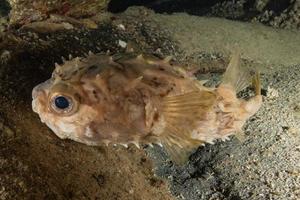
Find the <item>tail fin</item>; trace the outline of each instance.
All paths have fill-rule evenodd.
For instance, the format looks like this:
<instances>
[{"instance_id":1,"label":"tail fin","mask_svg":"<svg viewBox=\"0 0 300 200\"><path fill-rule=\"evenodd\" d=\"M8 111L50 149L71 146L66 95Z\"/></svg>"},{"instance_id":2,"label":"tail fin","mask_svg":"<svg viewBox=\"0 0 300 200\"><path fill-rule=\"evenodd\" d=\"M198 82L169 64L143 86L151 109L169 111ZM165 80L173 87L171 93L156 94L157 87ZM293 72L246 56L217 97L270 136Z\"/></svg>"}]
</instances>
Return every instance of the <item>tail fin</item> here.
<instances>
[{"instance_id":1,"label":"tail fin","mask_svg":"<svg viewBox=\"0 0 300 200\"><path fill-rule=\"evenodd\" d=\"M252 85L255 91L255 95L261 95L261 88L260 75L258 71L256 71L254 76L253 77L252 81Z\"/></svg>"},{"instance_id":2,"label":"tail fin","mask_svg":"<svg viewBox=\"0 0 300 200\"><path fill-rule=\"evenodd\" d=\"M249 85L251 78L251 74L249 69L243 68L241 67L240 60L240 52L237 50L235 50L232 55L229 63L225 73L224 73L221 84L228 85L229 85L235 89L236 93L242 90Z\"/></svg>"}]
</instances>

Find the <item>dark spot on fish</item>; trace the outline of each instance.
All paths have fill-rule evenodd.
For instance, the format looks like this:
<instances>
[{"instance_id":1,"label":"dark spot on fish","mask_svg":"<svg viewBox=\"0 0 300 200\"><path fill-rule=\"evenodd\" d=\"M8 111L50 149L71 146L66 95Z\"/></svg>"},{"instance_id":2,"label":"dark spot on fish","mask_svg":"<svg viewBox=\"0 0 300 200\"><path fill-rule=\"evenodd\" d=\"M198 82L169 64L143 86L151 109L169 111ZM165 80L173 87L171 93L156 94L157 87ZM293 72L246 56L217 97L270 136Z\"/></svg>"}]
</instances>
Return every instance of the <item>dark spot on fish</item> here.
<instances>
[{"instance_id":1,"label":"dark spot on fish","mask_svg":"<svg viewBox=\"0 0 300 200\"><path fill-rule=\"evenodd\" d=\"M93 96L94 94L95 99L99 100L99 98L96 90L92 90Z\"/></svg>"},{"instance_id":2,"label":"dark spot on fish","mask_svg":"<svg viewBox=\"0 0 300 200\"><path fill-rule=\"evenodd\" d=\"M74 96L77 100L78 98L78 102L81 103L82 101L82 99L79 93L75 93Z\"/></svg>"},{"instance_id":3,"label":"dark spot on fish","mask_svg":"<svg viewBox=\"0 0 300 200\"><path fill-rule=\"evenodd\" d=\"M92 65L88 67L87 71L90 72L88 71L92 71L98 68L97 67L96 65Z\"/></svg>"},{"instance_id":4,"label":"dark spot on fish","mask_svg":"<svg viewBox=\"0 0 300 200\"><path fill-rule=\"evenodd\" d=\"M156 112L153 117L153 119L154 121L158 121L159 118L159 114Z\"/></svg>"},{"instance_id":5,"label":"dark spot on fish","mask_svg":"<svg viewBox=\"0 0 300 200\"><path fill-rule=\"evenodd\" d=\"M153 87L158 87L162 85L162 84L158 79L157 77L153 77L151 81L151 85L155 86Z\"/></svg>"},{"instance_id":6,"label":"dark spot on fish","mask_svg":"<svg viewBox=\"0 0 300 200\"><path fill-rule=\"evenodd\" d=\"M140 163L144 163L148 160L144 157L142 157L140 161Z\"/></svg>"},{"instance_id":7,"label":"dark spot on fish","mask_svg":"<svg viewBox=\"0 0 300 200\"><path fill-rule=\"evenodd\" d=\"M166 93L169 94L172 90L173 92L173 87L171 87L167 89Z\"/></svg>"}]
</instances>

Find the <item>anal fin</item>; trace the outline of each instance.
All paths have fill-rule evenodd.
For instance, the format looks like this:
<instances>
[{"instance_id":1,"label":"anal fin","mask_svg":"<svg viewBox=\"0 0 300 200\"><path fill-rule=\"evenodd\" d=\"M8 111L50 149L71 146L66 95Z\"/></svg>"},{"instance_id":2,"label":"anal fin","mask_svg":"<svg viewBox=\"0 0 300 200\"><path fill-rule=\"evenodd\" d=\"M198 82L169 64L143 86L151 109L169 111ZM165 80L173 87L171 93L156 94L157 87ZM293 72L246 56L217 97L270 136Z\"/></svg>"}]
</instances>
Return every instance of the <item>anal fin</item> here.
<instances>
[{"instance_id":1,"label":"anal fin","mask_svg":"<svg viewBox=\"0 0 300 200\"><path fill-rule=\"evenodd\" d=\"M187 162L189 157L193 151L194 151L202 144L204 144L204 142L199 140L176 137L175 135L171 134L170 133L167 137L163 138L162 143L163 141L163 145L165 148L172 161L179 165L182 165Z\"/></svg>"}]
</instances>

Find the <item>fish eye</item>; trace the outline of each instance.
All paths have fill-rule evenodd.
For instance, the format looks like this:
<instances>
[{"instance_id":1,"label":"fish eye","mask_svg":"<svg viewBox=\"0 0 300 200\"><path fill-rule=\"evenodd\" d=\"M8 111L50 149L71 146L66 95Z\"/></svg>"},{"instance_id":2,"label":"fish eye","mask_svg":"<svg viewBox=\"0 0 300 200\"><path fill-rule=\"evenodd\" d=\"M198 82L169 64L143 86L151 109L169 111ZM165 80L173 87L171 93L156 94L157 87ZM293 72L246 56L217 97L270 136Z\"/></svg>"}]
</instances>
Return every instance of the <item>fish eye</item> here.
<instances>
[{"instance_id":1,"label":"fish eye","mask_svg":"<svg viewBox=\"0 0 300 200\"><path fill-rule=\"evenodd\" d=\"M54 103L56 107L56 108L61 109L67 109L71 104L71 103L66 97L62 96L58 96L54 99Z\"/></svg>"},{"instance_id":2,"label":"fish eye","mask_svg":"<svg viewBox=\"0 0 300 200\"><path fill-rule=\"evenodd\" d=\"M77 101L76 103L75 99L66 95L56 95L52 97L50 101L50 109L59 114L69 114L74 113L72 112L76 110Z\"/></svg>"}]
</instances>

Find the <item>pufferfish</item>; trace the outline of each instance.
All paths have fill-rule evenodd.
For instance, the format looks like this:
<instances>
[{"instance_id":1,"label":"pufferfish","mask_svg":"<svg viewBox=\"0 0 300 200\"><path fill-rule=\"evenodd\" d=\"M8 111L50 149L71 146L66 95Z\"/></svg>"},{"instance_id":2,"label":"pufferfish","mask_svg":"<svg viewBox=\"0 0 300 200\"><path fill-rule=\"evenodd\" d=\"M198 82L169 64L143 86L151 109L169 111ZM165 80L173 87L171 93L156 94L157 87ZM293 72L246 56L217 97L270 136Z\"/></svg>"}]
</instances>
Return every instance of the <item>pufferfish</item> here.
<instances>
[{"instance_id":1,"label":"pufferfish","mask_svg":"<svg viewBox=\"0 0 300 200\"><path fill-rule=\"evenodd\" d=\"M161 59L145 55L136 55L127 53L110 56L105 54L95 54L91 53L85 57L77 57L66 61L61 65L57 64L51 78L45 82L38 85L33 89L32 95L33 99L32 106L34 111L39 114L42 121L61 139L69 139L89 145L118 144L126 146L131 143L138 146L142 144L158 144L164 146L173 161L183 163L188 157L192 150L206 143L212 143L218 139L226 140L232 134L241 135L243 126L246 120L257 112L262 105L261 87L258 73L252 74L240 66L240 58L239 53L234 53L218 87L212 88L206 87L183 68L170 63L169 58ZM256 94L247 100L239 99L236 94L247 86L251 79Z\"/></svg>"}]
</instances>

